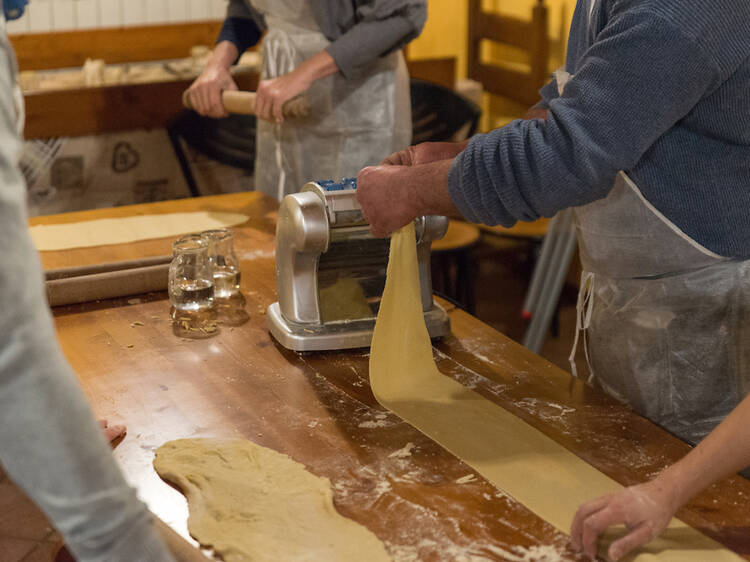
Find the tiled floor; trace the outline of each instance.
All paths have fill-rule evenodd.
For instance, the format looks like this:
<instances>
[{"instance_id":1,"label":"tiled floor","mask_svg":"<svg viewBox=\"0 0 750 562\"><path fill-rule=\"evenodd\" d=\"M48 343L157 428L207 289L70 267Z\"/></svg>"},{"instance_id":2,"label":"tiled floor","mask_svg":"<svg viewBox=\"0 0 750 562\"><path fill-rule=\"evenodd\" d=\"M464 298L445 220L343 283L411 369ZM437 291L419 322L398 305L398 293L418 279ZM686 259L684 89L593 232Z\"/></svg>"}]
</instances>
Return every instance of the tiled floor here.
<instances>
[{"instance_id":1,"label":"tiled floor","mask_svg":"<svg viewBox=\"0 0 750 562\"><path fill-rule=\"evenodd\" d=\"M522 339L526 326L520 315L521 308L533 265L533 248L526 242L503 243L494 239L493 243L483 242L475 249L479 265L476 283L476 316L517 341ZM0 467L0 562L50 562L60 539L59 535L52 529L44 515L34 505L6 476ZM560 337L548 336L542 352L543 357L569 371L567 359L572 341L575 324L575 291L567 286L561 299L560 314Z\"/></svg>"},{"instance_id":2,"label":"tiled floor","mask_svg":"<svg viewBox=\"0 0 750 562\"><path fill-rule=\"evenodd\" d=\"M0 562L50 562L60 541L60 537L50 525L46 517L27 497L23 492L16 487L0 468Z\"/></svg>"}]
</instances>

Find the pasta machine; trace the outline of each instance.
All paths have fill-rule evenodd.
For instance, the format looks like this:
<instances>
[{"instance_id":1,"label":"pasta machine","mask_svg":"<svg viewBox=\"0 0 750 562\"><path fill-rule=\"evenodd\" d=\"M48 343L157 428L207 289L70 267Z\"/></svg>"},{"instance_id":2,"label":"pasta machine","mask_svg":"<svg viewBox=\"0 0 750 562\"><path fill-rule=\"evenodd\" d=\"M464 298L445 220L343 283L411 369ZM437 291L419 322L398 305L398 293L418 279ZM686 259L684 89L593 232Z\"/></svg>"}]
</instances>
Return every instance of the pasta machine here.
<instances>
[{"instance_id":1,"label":"pasta machine","mask_svg":"<svg viewBox=\"0 0 750 562\"><path fill-rule=\"evenodd\" d=\"M379 239L372 236L356 198L356 179L347 179L340 182L322 181L307 183L299 193L287 195L280 205L276 234L276 269L278 300L267 309L268 328L277 341L286 348L301 351L345 349L369 346L385 284L389 252L390 239ZM445 235L449 219L441 216L424 216L415 219L418 263L424 316L429 335L434 338L446 335L450 329L448 314L433 300L430 268L430 243Z\"/></svg>"}]
</instances>

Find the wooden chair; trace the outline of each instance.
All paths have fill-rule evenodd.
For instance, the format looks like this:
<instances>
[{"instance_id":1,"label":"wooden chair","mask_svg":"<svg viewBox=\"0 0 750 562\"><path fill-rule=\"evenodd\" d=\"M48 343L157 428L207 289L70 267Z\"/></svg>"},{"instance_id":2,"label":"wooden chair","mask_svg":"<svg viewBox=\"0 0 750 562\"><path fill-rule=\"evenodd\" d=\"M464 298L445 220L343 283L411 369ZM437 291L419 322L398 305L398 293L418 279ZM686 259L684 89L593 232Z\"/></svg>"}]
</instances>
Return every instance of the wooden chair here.
<instances>
[{"instance_id":1,"label":"wooden chair","mask_svg":"<svg viewBox=\"0 0 750 562\"><path fill-rule=\"evenodd\" d=\"M543 0L538 0L533 8L531 21L526 21L516 18L482 10L481 0L469 0L468 61L468 77L481 82L486 92L512 99L522 103L529 107L535 104L539 99L538 89L548 80L549 67L550 42L548 32L548 10ZM488 63L482 61L482 41L489 41L510 46L528 53L528 67L503 61Z\"/></svg>"},{"instance_id":2,"label":"wooden chair","mask_svg":"<svg viewBox=\"0 0 750 562\"><path fill-rule=\"evenodd\" d=\"M481 0L469 0L468 69L469 78L479 81L488 93L513 100L515 113L495 123L499 126L523 114L530 107L539 101L539 89L549 80L549 66L551 43L548 30L548 9L543 0L537 0L529 21L482 10ZM543 337L552 322L564 277L570 263L572 245L566 242L565 247L558 252L561 257L549 271L546 260L535 269L534 280L522 312L528 319L532 319L532 313L541 310L543 314L536 315L524 342L534 341L528 346L536 351L540 348ZM532 253L538 255L543 245L550 221L544 218L532 223L519 223L511 228L481 226L485 239L497 246L515 245L520 238L532 243ZM516 61L499 61L485 62L482 58L482 41L508 45L526 53L529 64L520 64ZM551 239L546 241L546 245L550 246ZM555 278L547 282L547 276Z\"/></svg>"},{"instance_id":3,"label":"wooden chair","mask_svg":"<svg viewBox=\"0 0 750 562\"><path fill-rule=\"evenodd\" d=\"M539 101L539 90L549 78L550 41L548 31L548 10L543 0L537 0L529 22L516 18L482 10L482 0L469 0L468 65L468 77L481 83L486 92L516 101L519 108L528 108ZM533 223L520 223L512 228L494 227L484 227L483 232L490 236L494 235L511 238L522 238L540 242L546 231L548 220L542 219ZM483 40L514 47L527 53L529 65L522 65L509 61L482 62L482 44ZM507 121L519 116L511 115Z\"/></svg>"}]
</instances>

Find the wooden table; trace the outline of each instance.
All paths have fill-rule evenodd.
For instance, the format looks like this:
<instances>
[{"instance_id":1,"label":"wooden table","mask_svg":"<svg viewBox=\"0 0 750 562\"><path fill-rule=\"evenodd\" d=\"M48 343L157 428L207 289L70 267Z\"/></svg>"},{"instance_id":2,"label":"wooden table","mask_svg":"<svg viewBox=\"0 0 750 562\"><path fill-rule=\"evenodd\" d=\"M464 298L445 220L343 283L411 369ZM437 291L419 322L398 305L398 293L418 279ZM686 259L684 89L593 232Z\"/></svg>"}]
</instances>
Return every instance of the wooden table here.
<instances>
[{"instance_id":1,"label":"wooden table","mask_svg":"<svg viewBox=\"0 0 750 562\"><path fill-rule=\"evenodd\" d=\"M234 210L250 215L248 223L236 229L236 248L242 264L242 287L251 321L206 340L179 339L171 333L168 301L164 293L58 308L54 314L61 343L98 415L128 425L128 435L115 453L128 477L152 510L185 535L186 505L181 495L160 480L151 466L153 451L167 440L186 437L233 436L246 438L284 453L332 481L337 509L343 514L367 526L388 544L396 559L455 560L471 555L507 561L514 546L554 545L563 552L568 538L482 479L459 485L456 480L474 471L375 402L368 385L368 350L300 354L284 350L273 341L266 328L265 308L275 300L274 255L275 202L254 192L35 218L30 222L47 224L135 214L201 210ZM440 369L498 403L625 485L646 479L687 452L688 446L579 381L467 314L451 308L452 333L434 346ZM682 518L750 559L750 533L745 526L750 507L750 482L735 477L712 487L679 513ZM42 253L46 269L168 253L171 240L162 239L117 246ZM393 459L390 455L410 443L416 445L410 457ZM567 551L564 560L583 560Z\"/></svg>"}]
</instances>

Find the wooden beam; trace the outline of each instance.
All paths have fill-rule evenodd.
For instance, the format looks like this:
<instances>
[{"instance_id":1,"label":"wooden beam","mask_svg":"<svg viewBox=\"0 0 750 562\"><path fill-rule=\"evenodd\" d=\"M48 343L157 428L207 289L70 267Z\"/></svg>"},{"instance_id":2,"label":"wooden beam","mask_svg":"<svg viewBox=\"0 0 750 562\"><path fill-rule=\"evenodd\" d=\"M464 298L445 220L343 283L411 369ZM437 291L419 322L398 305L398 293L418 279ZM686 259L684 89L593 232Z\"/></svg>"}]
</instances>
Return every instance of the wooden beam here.
<instances>
[{"instance_id":1,"label":"wooden beam","mask_svg":"<svg viewBox=\"0 0 750 562\"><path fill-rule=\"evenodd\" d=\"M535 33L530 33L530 22L508 16L503 16L487 12L482 12L480 17L476 24L476 36L527 50L530 50L535 47L536 40Z\"/></svg>"},{"instance_id":2,"label":"wooden beam","mask_svg":"<svg viewBox=\"0 0 750 562\"><path fill-rule=\"evenodd\" d=\"M102 59L108 64L183 58L189 56L191 47L197 45L213 46L222 25L221 21L203 21L194 23L112 28L58 32L33 33L12 35L10 39L17 56L20 70L41 70L82 66L87 58Z\"/></svg>"},{"instance_id":3,"label":"wooden beam","mask_svg":"<svg viewBox=\"0 0 750 562\"><path fill-rule=\"evenodd\" d=\"M183 110L181 99L183 91L191 84L190 80L85 88L26 94L26 117L25 138L30 139L63 136L78 136L144 128L148 129L162 127ZM241 89L257 90L258 77L254 72L235 75L235 80Z\"/></svg>"}]
</instances>

